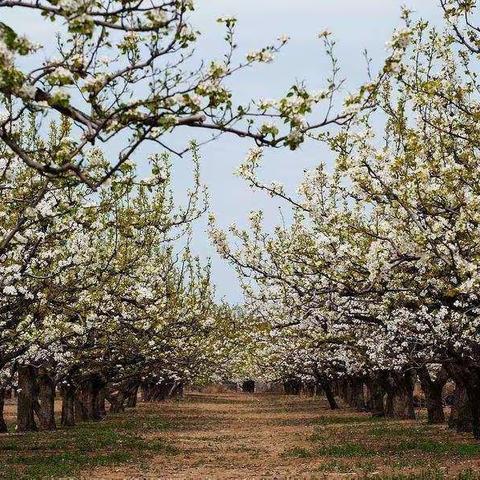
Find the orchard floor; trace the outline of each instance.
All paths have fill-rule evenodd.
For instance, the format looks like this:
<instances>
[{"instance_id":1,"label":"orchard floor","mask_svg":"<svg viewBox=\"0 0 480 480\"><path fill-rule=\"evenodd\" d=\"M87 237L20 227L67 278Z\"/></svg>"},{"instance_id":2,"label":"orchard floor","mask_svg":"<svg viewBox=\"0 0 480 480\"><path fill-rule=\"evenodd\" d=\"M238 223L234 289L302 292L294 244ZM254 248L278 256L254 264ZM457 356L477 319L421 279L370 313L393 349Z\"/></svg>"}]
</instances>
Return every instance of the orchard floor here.
<instances>
[{"instance_id":1,"label":"orchard floor","mask_svg":"<svg viewBox=\"0 0 480 480\"><path fill-rule=\"evenodd\" d=\"M347 409L331 412L322 398L315 399L279 396L231 394L190 394L184 400L155 404L140 404L137 409L124 414L110 416L103 422L82 424L70 430L61 429L55 433L13 434L0 436L0 479L77 478L88 480L165 479L341 479L345 478L410 479L480 479L480 443L476 443L467 435L454 434L441 426L428 426L423 419L416 422L376 419Z\"/></svg>"}]
</instances>

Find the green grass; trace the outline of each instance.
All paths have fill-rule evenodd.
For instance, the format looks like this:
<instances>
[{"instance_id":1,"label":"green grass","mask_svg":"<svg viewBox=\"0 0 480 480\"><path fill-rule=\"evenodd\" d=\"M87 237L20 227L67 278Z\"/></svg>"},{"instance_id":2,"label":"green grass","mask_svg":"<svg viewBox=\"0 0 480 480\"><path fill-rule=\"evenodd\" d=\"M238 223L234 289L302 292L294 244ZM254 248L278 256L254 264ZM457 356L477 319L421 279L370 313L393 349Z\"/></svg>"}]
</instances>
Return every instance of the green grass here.
<instances>
[{"instance_id":1,"label":"green grass","mask_svg":"<svg viewBox=\"0 0 480 480\"><path fill-rule=\"evenodd\" d=\"M480 473L475 473L472 469L468 469L463 471L452 477L451 474L447 476L444 472L439 470L431 471L424 471L419 473L405 474L398 474L386 476L381 479L384 480L450 480L480 480Z\"/></svg>"},{"instance_id":2,"label":"green grass","mask_svg":"<svg viewBox=\"0 0 480 480\"><path fill-rule=\"evenodd\" d=\"M313 456L312 452L309 450L304 448L298 447L296 447L290 450L289 450L284 453L284 456L288 457L301 458L309 458Z\"/></svg>"},{"instance_id":3,"label":"green grass","mask_svg":"<svg viewBox=\"0 0 480 480\"><path fill-rule=\"evenodd\" d=\"M136 411L123 415L111 415L105 421L82 423L72 428L58 430L54 432L45 432L0 436L0 479L5 480L63 478L70 478L76 475L82 470L100 466L117 465L140 460L154 454L175 455L179 451L173 446L152 434L152 439L145 439L141 434L163 432L169 427L155 416Z\"/></svg>"},{"instance_id":4,"label":"green grass","mask_svg":"<svg viewBox=\"0 0 480 480\"><path fill-rule=\"evenodd\" d=\"M480 444L467 435L458 435L444 426L429 425L422 421L403 421L374 417L346 410L345 412L328 413L308 423L314 430L305 443L286 452L291 457L316 459L321 462L320 470L324 472L337 473L349 473L354 472L362 478L379 478L387 480L441 480L445 479L470 480L480 480L480 471L468 470L474 462L480 462Z\"/></svg>"},{"instance_id":5,"label":"green grass","mask_svg":"<svg viewBox=\"0 0 480 480\"><path fill-rule=\"evenodd\" d=\"M314 423L318 425L344 425L364 423L386 423L386 420L384 418L358 414L359 415L345 415L327 416L316 419Z\"/></svg>"},{"instance_id":6,"label":"green grass","mask_svg":"<svg viewBox=\"0 0 480 480\"><path fill-rule=\"evenodd\" d=\"M329 457L365 457L375 455L376 451L364 445L355 443L348 443L342 443L342 444L322 446L316 450L316 454L320 456Z\"/></svg>"}]
</instances>

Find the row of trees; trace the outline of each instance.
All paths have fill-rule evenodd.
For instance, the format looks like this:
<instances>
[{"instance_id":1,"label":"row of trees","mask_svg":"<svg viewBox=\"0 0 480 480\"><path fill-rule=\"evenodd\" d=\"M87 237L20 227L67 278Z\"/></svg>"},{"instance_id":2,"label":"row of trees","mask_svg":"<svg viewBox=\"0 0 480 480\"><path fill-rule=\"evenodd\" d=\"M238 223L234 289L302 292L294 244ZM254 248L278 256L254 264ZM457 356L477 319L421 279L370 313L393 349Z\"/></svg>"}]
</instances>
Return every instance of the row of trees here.
<instances>
[{"instance_id":1,"label":"row of trees","mask_svg":"<svg viewBox=\"0 0 480 480\"><path fill-rule=\"evenodd\" d=\"M393 52L378 75L351 98L358 103L369 92L368 103L346 126L321 138L337 156L333 172L321 165L307 174L296 195L290 197L281 185L263 183L257 175L263 150L253 149L238 173L251 185L288 202L292 209L292 224L283 223L270 232L263 226L262 212L252 212L249 230L231 229L234 242L212 222L211 234L219 252L235 266L244 285L248 305L266 334L258 338L261 371L269 371L271 378L295 378L322 384L333 408L337 408L333 393L340 393L353 407L368 408L375 414L414 419L413 391L415 379L419 378L426 397L429 422L444 422L442 389L449 378L457 385L450 426L470 431L480 439L480 308L478 292L480 279L480 175L479 144L480 85L478 81L479 27L475 25L477 1L442 2L446 22L445 29L434 28L424 21L413 21L410 12L404 11L405 28L397 31L391 42ZM364 386L368 387L368 396L364 399Z\"/></svg>"},{"instance_id":2,"label":"row of trees","mask_svg":"<svg viewBox=\"0 0 480 480\"><path fill-rule=\"evenodd\" d=\"M49 179L25 165L16 155L3 146L0 151L2 180L1 184L0 271L1 310L0 346L1 398L10 387L18 387L18 431L29 431L38 427L55 429L54 400L57 389L63 397L62 424L71 426L76 419L101 419L105 413L105 399L113 412L121 411L127 403L134 404L141 384L147 398L162 398L185 382L222 374L229 347L228 308L215 304L208 264L204 265L190 253L188 243L190 225L206 208L206 194L199 182L198 159L193 148L194 181L184 208L174 206L170 183L170 167L167 156L151 157L153 175L149 179L139 180L132 165L126 164L93 195L88 188L74 184L67 179ZM21 145L42 157L43 148L34 124L19 123ZM61 149L70 132L69 121L51 126L48 149ZM93 148L88 157L90 171L101 171L109 168L100 151ZM7 429L0 412L2 430Z\"/></svg>"},{"instance_id":3,"label":"row of trees","mask_svg":"<svg viewBox=\"0 0 480 480\"><path fill-rule=\"evenodd\" d=\"M18 394L17 431L55 428L54 399L56 391L63 395L62 425L72 425L76 419L100 419L105 413L106 400L114 413L135 402L140 385L147 400L160 399L181 389L182 383L209 379L248 365L251 333L240 320L242 314L215 300L208 264L204 265L189 251L189 226L207 209L206 193L200 183L196 147L181 145L172 133L186 126L209 133L201 139L209 142L224 133L253 140L257 145L298 147L309 133L325 125L345 123L354 111L334 113L331 101L338 87L334 71L323 92L310 93L304 86L294 84L284 97L275 102L258 100L236 105L228 83L229 77L255 64L270 62L288 41L287 37L240 57L235 38L236 18L226 17L218 20L225 30L225 53L220 59L206 58L194 48L199 34L188 19L196 4L191 0L31 0L0 0L0 12L14 12L10 18L28 18L49 28L55 43L36 44L20 30L29 22L0 23L0 417L0 431L7 428L2 416L4 393L14 386ZM150 156L150 178L140 178L136 166L143 161L146 144L174 156L193 155L194 177L184 208L175 207L172 191L169 159L162 154ZM322 102L320 121L316 120L313 109Z\"/></svg>"}]
</instances>

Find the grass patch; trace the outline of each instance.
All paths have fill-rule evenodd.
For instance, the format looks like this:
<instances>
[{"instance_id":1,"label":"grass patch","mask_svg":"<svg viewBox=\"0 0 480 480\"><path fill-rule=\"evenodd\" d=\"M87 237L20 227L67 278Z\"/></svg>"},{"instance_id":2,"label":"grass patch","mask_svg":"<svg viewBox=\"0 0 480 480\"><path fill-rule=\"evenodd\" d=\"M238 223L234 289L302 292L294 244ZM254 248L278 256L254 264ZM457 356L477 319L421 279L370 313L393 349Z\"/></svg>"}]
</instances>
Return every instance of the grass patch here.
<instances>
[{"instance_id":1,"label":"grass patch","mask_svg":"<svg viewBox=\"0 0 480 480\"><path fill-rule=\"evenodd\" d=\"M307 449L299 447L295 447L292 449L288 450L282 454L286 457L301 458L309 458L313 456L311 451Z\"/></svg>"},{"instance_id":2,"label":"grass patch","mask_svg":"<svg viewBox=\"0 0 480 480\"><path fill-rule=\"evenodd\" d=\"M176 447L158 438L146 439L141 435L147 432L162 432L169 427L164 421L138 410L124 415L113 415L100 422L82 423L73 428L62 428L54 432L44 432L2 436L0 440L0 479L7 480L61 478L68 478L74 476L83 470L101 466L117 465L144 459L153 454L174 455L180 453Z\"/></svg>"},{"instance_id":3,"label":"grass patch","mask_svg":"<svg viewBox=\"0 0 480 480\"><path fill-rule=\"evenodd\" d=\"M330 457L366 457L370 456L375 455L376 451L369 448L364 445L355 443L341 443L343 444L331 445L326 445L321 447L316 450L317 455L321 456Z\"/></svg>"},{"instance_id":4,"label":"grass patch","mask_svg":"<svg viewBox=\"0 0 480 480\"><path fill-rule=\"evenodd\" d=\"M386 423L385 419L381 417L376 417L365 415L359 415L353 416L355 415L344 415L328 416L322 417L315 419L314 423L320 425L346 425L353 424L376 423Z\"/></svg>"},{"instance_id":5,"label":"grass patch","mask_svg":"<svg viewBox=\"0 0 480 480\"><path fill-rule=\"evenodd\" d=\"M417 473L388 475L381 478L384 480L452 480L480 480L480 474L475 472L471 469L467 469L453 476L437 469L434 471L424 471Z\"/></svg>"}]
</instances>

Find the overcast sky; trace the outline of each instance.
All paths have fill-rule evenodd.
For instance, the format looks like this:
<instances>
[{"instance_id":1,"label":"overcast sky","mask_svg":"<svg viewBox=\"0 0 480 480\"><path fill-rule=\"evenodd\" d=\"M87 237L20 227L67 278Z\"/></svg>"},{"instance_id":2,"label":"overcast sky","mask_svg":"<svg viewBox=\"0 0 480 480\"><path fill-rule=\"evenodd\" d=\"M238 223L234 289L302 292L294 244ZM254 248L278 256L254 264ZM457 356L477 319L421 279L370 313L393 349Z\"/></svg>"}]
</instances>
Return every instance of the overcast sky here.
<instances>
[{"instance_id":1,"label":"overcast sky","mask_svg":"<svg viewBox=\"0 0 480 480\"><path fill-rule=\"evenodd\" d=\"M282 34L288 34L292 40L274 63L254 70L236 80L234 85L240 94L268 98L281 95L295 79L305 80L314 89L321 88L328 72L320 43L316 36L325 29L332 31L337 42L337 53L347 85L352 91L366 80L366 70L362 52L366 48L378 67L387 54L385 46L394 28L399 25L401 6L405 5L417 12L418 16L430 19L435 23L440 22L441 14L437 0L212 0L198 2L197 20L201 31L205 32L203 42L206 54L218 45L220 34L214 19L221 15L234 14L239 20L238 26L239 44L241 49L249 50L270 42ZM272 226L279 221L278 206L262 194L253 194L241 180L233 176L233 172L242 160L248 148L248 143L226 136L222 141L206 148L203 155L203 176L210 189L212 207L220 224L226 227L233 222L244 225L250 211L259 208L265 210L267 223ZM332 162L330 156L317 145L307 145L294 154L284 151L268 152L262 174L264 179L280 181L293 191L300 180L305 169L312 167L321 161ZM235 275L227 265L216 257L205 236L197 229L195 245L198 251L213 258L214 276L220 296L224 295L231 301L241 301L241 295Z\"/></svg>"},{"instance_id":2,"label":"overcast sky","mask_svg":"<svg viewBox=\"0 0 480 480\"><path fill-rule=\"evenodd\" d=\"M198 0L193 22L203 35L199 45L199 55L206 59L222 53L223 30L215 21L221 15L235 15L239 21L237 30L240 54L270 43L283 34L290 35L291 41L273 64L259 66L239 76L231 83L240 99L278 97L296 80L306 80L311 89L321 89L328 74L327 63L322 51L322 43L315 37L326 28L332 32L337 42L337 53L348 88L352 91L366 80L366 70L362 52L366 47L376 66L381 65L386 53L385 45L399 21L401 6L406 5L422 17L436 23L440 21L439 0ZM261 208L265 211L268 224L272 227L278 220L278 205L262 194L253 194L245 184L233 174L251 145L248 141L232 137L226 137L202 149L202 176L209 188L212 208L221 226L227 227L233 222L244 225L250 211ZM266 179L280 181L293 191L301 178L303 171L322 161L331 162L328 152L315 145L307 145L297 152L276 151L267 153L262 175ZM204 257L212 257L214 273L218 294L233 302L241 301L241 293L235 275L230 267L217 257L205 233L205 222L195 228L194 249ZM49 26L22 13L21 19L15 9L7 13L2 9L2 21L12 22L17 29L33 35L43 43L51 31ZM181 193L190 179L186 159L175 160L176 190Z\"/></svg>"}]
</instances>

